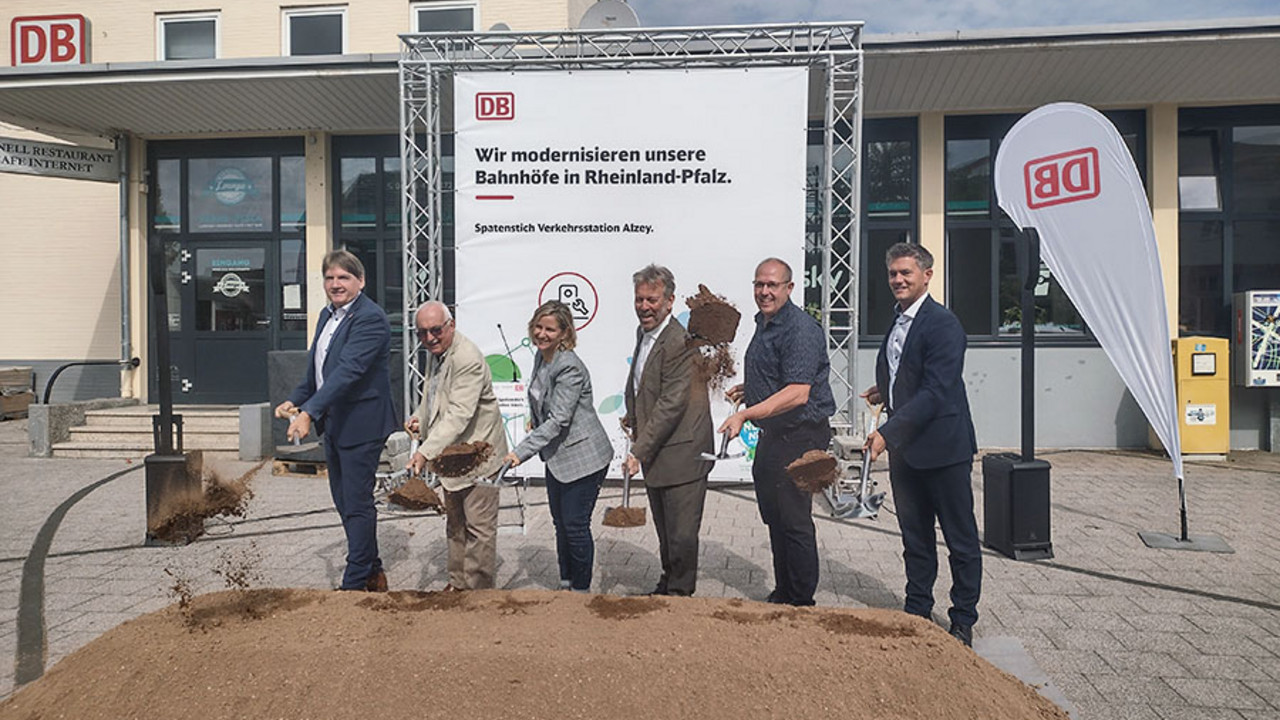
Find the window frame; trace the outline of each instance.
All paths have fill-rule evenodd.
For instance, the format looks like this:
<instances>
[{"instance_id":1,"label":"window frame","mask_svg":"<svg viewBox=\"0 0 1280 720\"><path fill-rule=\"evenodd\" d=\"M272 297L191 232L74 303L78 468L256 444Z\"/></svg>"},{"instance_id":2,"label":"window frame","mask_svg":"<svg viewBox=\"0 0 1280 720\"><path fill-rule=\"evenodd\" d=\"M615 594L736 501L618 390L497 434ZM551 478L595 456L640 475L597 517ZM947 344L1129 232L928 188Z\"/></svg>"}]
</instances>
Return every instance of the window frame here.
<instances>
[{"instance_id":1,"label":"window frame","mask_svg":"<svg viewBox=\"0 0 1280 720\"><path fill-rule=\"evenodd\" d=\"M179 22L196 22L213 20L214 26L214 56L208 59L221 59L221 24L220 11L200 11L202 12L156 13L156 57L158 61L169 62L183 61L166 57L166 40L167 34L166 25ZM204 58L191 60L200 60Z\"/></svg>"},{"instance_id":2,"label":"window frame","mask_svg":"<svg viewBox=\"0 0 1280 720\"><path fill-rule=\"evenodd\" d=\"M1020 333L1000 333L1001 247L1010 235L1016 237L1018 229L997 202L994 167L1001 143L1013 125L1023 117L1022 113L1005 114L951 115L944 118L943 157L943 210L946 304L949 308L954 306L957 291L963 280L952 271L957 264L952 262L952 234L954 230L987 231L990 243L989 294L987 304L991 325L990 332L973 334L966 330L970 346L1010 346L1020 343ZM988 212L982 216L976 214L948 213L947 204L946 154L948 142L966 140L985 140L989 141L988 170ZM1148 170L1147 125L1147 110L1139 108L1102 111L1104 115L1116 126L1121 135L1136 135L1134 146L1130 147L1141 179L1146 187ZM1082 332L1070 334L1036 332L1037 345L1060 347L1097 347L1097 339L1082 317Z\"/></svg>"},{"instance_id":3,"label":"window frame","mask_svg":"<svg viewBox=\"0 0 1280 720\"><path fill-rule=\"evenodd\" d=\"M281 7L281 56L286 57L309 57L329 55L334 53L327 53L310 55L294 55L291 50L292 40L292 25L291 20L294 18L338 15L341 21L341 48L338 54L343 55L348 54L349 35L348 18L348 5L324 5L322 6L288 7Z\"/></svg>"},{"instance_id":4,"label":"window frame","mask_svg":"<svg viewBox=\"0 0 1280 720\"><path fill-rule=\"evenodd\" d=\"M409 20L409 26L414 33L427 32L446 32L444 31L423 31L418 24L420 10L453 10L470 9L472 13L472 33L480 28L480 9L478 0L420 0L410 3Z\"/></svg>"}]
</instances>

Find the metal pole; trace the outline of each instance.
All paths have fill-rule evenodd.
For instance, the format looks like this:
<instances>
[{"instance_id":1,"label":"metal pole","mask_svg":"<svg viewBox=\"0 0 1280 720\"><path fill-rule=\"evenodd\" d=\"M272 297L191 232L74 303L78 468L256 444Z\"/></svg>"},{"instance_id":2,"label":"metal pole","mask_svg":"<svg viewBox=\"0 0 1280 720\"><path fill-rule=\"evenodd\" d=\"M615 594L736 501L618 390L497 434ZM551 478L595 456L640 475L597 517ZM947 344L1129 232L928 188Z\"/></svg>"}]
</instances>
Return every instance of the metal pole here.
<instances>
[{"instance_id":1,"label":"metal pole","mask_svg":"<svg viewBox=\"0 0 1280 720\"><path fill-rule=\"evenodd\" d=\"M129 361L132 357L131 340L131 300L130 296L131 278L130 272L129 203L129 150L130 146L127 135L121 134L116 136L115 143L118 160L119 207L120 287L121 315L121 362Z\"/></svg>"},{"instance_id":2,"label":"metal pole","mask_svg":"<svg viewBox=\"0 0 1280 720\"><path fill-rule=\"evenodd\" d=\"M163 245L158 234L150 233L148 239L148 263L151 289L156 353L154 364L158 373L159 414L155 424L156 455L173 455L173 441L172 384L171 379L167 297Z\"/></svg>"},{"instance_id":3,"label":"metal pole","mask_svg":"<svg viewBox=\"0 0 1280 720\"><path fill-rule=\"evenodd\" d=\"M1031 462L1034 458L1035 418L1034 412L1035 342L1035 309L1034 290L1039 279L1040 259L1038 232L1032 227L1022 230L1022 241L1019 246L1024 276L1021 298L1021 425L1022 462Z\"/></svg>"}]
</instances>

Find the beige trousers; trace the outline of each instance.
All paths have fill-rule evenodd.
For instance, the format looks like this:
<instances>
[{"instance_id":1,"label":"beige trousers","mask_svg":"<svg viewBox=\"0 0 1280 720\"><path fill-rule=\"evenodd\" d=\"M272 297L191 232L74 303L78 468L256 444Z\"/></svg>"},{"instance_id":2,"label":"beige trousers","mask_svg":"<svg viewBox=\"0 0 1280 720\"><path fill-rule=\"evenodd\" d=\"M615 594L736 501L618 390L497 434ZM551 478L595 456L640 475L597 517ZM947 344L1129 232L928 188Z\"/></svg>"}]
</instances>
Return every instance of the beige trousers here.
<instances>
[{"instance_id":1,"label":"beige trousers","mask_svg":"<svg viewBox=\"0 0 1280 720\"><path fill-rule=\"evenodd\" d=\"M459 589L493 589L496 567L496 540L499 504L499 488L490 486L473 486L456 492L445 491L446 519L446 530L448 545L447 565L450 584Z\"/></svg>"}]
</instances>

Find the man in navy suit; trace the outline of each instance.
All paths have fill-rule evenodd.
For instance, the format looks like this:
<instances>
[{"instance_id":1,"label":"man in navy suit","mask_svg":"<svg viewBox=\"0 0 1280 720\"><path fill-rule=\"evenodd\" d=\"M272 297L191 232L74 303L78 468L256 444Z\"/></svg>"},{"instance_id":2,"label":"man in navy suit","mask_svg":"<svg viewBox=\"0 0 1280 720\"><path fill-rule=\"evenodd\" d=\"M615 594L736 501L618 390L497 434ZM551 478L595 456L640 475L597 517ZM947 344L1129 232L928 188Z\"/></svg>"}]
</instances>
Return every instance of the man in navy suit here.
<instances>
[{"instance_id":1,"label":"man in navy suit","mask_svg":"<svg viewBox=\"0 0 1280 720\"><path fill-rule=\"evenodd\" d=\"M981 553L973 505L971 470L977 445L962 373L967 336L955 315L928 295L928 284L932 276L933 257L923 246L899 242L887 250L888 281L896 301L896 321L883 340L876 363L876 384L861 395L872 404L887 402L888 420L868 437L865 444L873 460L887 448L889 452L891 486L902 538L907 579L904 611L930 619L933 607L933 587L937 572L935 521L940 525L948 548L952 579L949 633L970 647L981 583Z\"/></svg>"},{"instance_id":2,"label":"man in navy suit","mask_svg":"<svg viewBox=\"0 0 1280 720\"><path fill-rule=\"evenodd\" d=\"M344 249L328 253L323 262L324 287L331 304L321 311L305 378L275 411L276 417L292 418L287 433L290 438L306 437L313 425L323 434L331 494L343 524L347 542L347 562L339 590L387 591L387 582L378 553L376 534L376 510L373 496L376 468L387 438L396 426L388 369L390 329L385 312L363 293L365 269L358 258Z\"/></svg>"}]
</instances>

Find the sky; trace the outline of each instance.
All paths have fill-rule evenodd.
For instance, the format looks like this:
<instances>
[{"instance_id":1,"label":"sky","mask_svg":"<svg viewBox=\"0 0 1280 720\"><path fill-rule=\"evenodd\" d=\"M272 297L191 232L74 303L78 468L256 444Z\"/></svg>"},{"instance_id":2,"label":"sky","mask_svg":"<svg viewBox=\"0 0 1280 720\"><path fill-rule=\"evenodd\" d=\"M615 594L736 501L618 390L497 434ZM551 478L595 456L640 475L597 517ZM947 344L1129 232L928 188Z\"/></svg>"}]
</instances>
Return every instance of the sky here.
<instances>
[{"instance_id":1,"label":"sky","mask_svg":"<svg viewBox=\"0 0 1280 720\"><path fill-rule=\"evenodd\" d=\"M1280 17L1280 0L798 0L628 0L643 26L686 26L864 20L866 34L876 34L1054 26L1084 26L1123 23L1158 23L1176 21L1200 21L1252 17Z\"/></svg>"}]
</instances>

